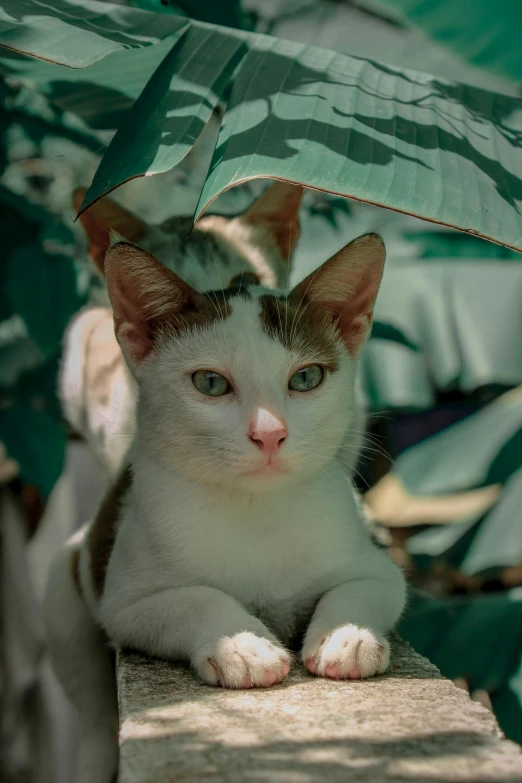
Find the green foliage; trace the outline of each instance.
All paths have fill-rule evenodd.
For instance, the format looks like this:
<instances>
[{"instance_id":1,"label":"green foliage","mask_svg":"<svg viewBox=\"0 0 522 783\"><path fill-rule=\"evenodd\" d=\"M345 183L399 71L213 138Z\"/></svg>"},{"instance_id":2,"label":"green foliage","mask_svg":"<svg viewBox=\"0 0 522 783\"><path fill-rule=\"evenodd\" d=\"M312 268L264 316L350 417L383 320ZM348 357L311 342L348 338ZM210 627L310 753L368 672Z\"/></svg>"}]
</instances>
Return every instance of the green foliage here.
<instances>
[{"instance_id":1,"label":"green foliage","mask_svg":"<svg viewBox=\"0 0 522 783\"><path fill-rule=\"evenodd\" d=\"M27 406L14 406L0 412L0 439L5 445L8 456L19 463L21 470L21 478L29 484L34 485L47 497L61 474L64 462L66 437L63 427L53 418L47 414L33 409Z\"/></svg>"},{"instance_id":2,"label":"green foliage","mask_svg":"<svg viewBox=\"0 0 522 783\"><path fill-rule=\"evenodd\" d=\"M16 124L22 127L26 135L36 143L40 143L47 135L52 135L67 139L85 148L98 153L102 151L103 145L98 137L89 131L77 117L50 103L45 97L34 90L20 86L14 87L0 78L0 104L1 120L0 135L11 125ZM4 168L0 165L0 172Z\"/></svg>"},{"instance_id":3,"label":"green foliage","mask_svg":"<svg viewBox=\"0 0 522 783\"><path fill-rule=\"evenodd\" d=\"M77 291L77 278L71 259L60 253L46 251L46 245L59 245L73 236L63 225L55 221L44 211L0 186L0 232L7 237L0 265L1 287L0 313L5 318L17 314L23 319L29 335L38 346L43 356L49 357L58 349L65 328L72 315L81 307L85 300Z\"/></svg>"},{"instance_id":4,"label":"green foliage","mask_svg":"<svg viewBox=\"0 0 522 783\"><path fill-rule=\"evenodd\" d=\"M6 274L5 293L13 312L21 315L31 336L45 357L52 355L59 345L65 329L71 317L84 303L84 298L78 294L76 273L70 259L65 256L45 252L40 241L31 244L27 243L17 248L8 258Z\"/></svg>"},{"instance_id":5,"label":"green foliage","mask_svg":"<svg viewBox=\"0 0 522 783\"><path fill-rule=\"evenodd\" d=\"M399 632L417 651L426 656L438 667L443 675L452 679L466 678L472 690L485 690L490 694L495 713L504 732L509 739L522 743L522 593L519 588L503 594L478 596L471 598L451 598L435 599L419 593L412 593L408 609L400 623Z\"/></svg>"},{"instance_id":6,"label":"green foliage","mask_svg":"<svg viewBox=\"0 0 522 783\"><path fill-rule=\"evenodd\" d=\"M98 100L105 95L102 114L110 107L110 122L119 126L86 199L85 206L133 176L157 173L178 164L200 133L217 104L224 108L216 147L197 210L198 217L219 194L233 185L258 177L278 178L398 210L478 235L522 251L522 135L522 105L515 99L309 46L242 31L104 3L105 12L98 15L96 34L86 27L85 10L61 0L52 21L64 32L66 26L75 40L75 53L55 36L52 49L60 61L76 67L83 61L93 63L90 36L96 35L96 64L85 69L83 87L89 85ZM76 105L83 114L96 112L93 102L79 100L80 75L63 79L62 70L46 62L45 78L31 71L48 96L60 94L61 105ZM18 14L19 30L30 29L28 40L22 34L16 44L17 50L42 57L51 44L45 25L41 34ZM129 101L142 88L135 74L136 57L148 51L147 72L154 70L138 103L128 112ZM32 68L21 57L2 60L10 72L29 74ZM14 47L15 43L0 30L0 43ZM125 35L114 28L116 16L124 26ZM24 9L35 8L35 0L23 0Z\"/></svg>"},{"instance_id":7,"label":"green foliage","mask_svg":"<svg viewBox=\"0 0 522 783\"><path fill-rule=\"evenodd\" d=\"M420 246L419 258L462 259L468 258L475 261L482 258L487 259L521 260L519 253L508 248L468 235L451 231L407 231L406 237Z\"/></svg>"},{"instance_id":8,"label":"green foliage","mask_svg":"<svg viewBox=\"0 0 522 783\"><path fill-rule=\"evenodd\" d=\"M402 345L414 351L419 351L418 346L414 343L405 335L403 331L391 324L374 320L371 333L371 338L394 342Z\"/></svg>"},{"instance_id":9,"label":"green foliage","mask_svg":"<svg viewBox=\"0 0 522 783\"><path fill-rule=\"evenodd\" d=\"M177 32L184 24L184 20L174 17L165 17L135 9L126 8L108 3L101 4L96 0L83 0L82 4L65 0L53 0L52 8L47 7L49 14L39 0L3 0L0 10L0 44L10 49L32 55L51 62L76 68L88 66L114 52L153 44Z\"/></svg>"},{"instance_id":10,"label":"green foliage","mask_svg":"<svg viewBox=\"0 0 522 783\"><path fill-rule=\"evenodd\" d=\"M44 209L0 185L0 235L2 239L2 253L0 257L0 441L5 444L8 455L19 462L22 480L37 487L47 497L63 469L66 436L57 395L58 368L63 332L72 315L86 300L78 291L78 278L72 259L68 253L74 244L71 230L54 218ZM62 129L58 122L49 126L46 118L34 126L30 116L29 129L41 141L49 127L59 133ZM3 115L7 125L21 125L26 129L26 114L17 109ZM63 130L67 136L71 127L65 122Z\"/></svg>"},{"instance_id":11,"label":"green foliage","mask_svg":"<svg viewBox=\"0 0 522 783\"><path fill-rule=\"evenodd\" d=\"M401 12L408 21L442 44L456 51L460 57L488 70L510 78L522 83L522 50L519 43L519 33L522 22L522 10L519 0L473 0L460 0L457 7L455 0L384 0L384 2Z\"/></svg>"},{"instance_id":12,"label":"green foliage","mask_svg":"<svg viewBox=\"0 0 522 783\"><path fill-rule=\"evenodd\" d=\"M158 13L170 13L187 16L197 20L208 22L234 28L244 28L246 19L239 0L221 0L217 2L213 0L131 0L129 5Z\"/></svg>"}]
</instances>

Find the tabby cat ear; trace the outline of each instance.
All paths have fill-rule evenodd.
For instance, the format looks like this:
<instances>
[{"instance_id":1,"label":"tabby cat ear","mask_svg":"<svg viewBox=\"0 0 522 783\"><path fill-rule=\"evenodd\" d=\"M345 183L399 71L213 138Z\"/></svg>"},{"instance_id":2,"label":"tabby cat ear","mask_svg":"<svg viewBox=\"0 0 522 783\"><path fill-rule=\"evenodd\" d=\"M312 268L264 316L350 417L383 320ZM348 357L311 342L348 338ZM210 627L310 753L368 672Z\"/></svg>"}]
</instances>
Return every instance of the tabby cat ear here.
<instances>
[{"instance_id":1,"label":"tabby cat ear","mask_svg":"<svg viewBox=\"0 0 522 783\"><path fill-rule=\"evenodd\" d=\"M270 233L277 249L282 258L286 261L290 260L297 244L300 234L299 209L303 193L303 187L282 181L277 181L269 187L255 203L241 216L240 220L253 227L263 229Z\"/></svg>"},{"instance_id":2,"label":"tabby cat ear","mask_svg":"<svg viewBox=\"0 0 522 783\"><path fill-rule=\"evenodd\" d=\"M110 244L110 231L114 231L129 242L138 242L147 233L147 225L132 213L108 197L106 197L92 204L79 218L87 237L89 254L103 276L105 256ZM74 192L72 198L73 206L77 213L80 209L87 192L85 188L77 188Z\"/></svg>"},{"instance_id":3,"label":"tabby cat ear","mask_svg":"<svg viewBox=\"0 0 522 783\"><path fill-rule=\"evenodd\" d=\"M331 315L350 354L355 357L359 353L371 331L374 304L382 276L386 253L383 241L377 234L369 233L352 241L301 282L293 291L291 296L300 302L312 304L328 311Z\"/></svg>"},{"instance_id":4,"label":"tabby cat ear","mask_svg":"<svg viewBox=\"0 0 522 783\"><path fill-rule=\"evenodd\" d=\"M124 242L118 242L109 248L105 261L105 270L108 292L113 311L116 337L131 368L136 368L153 349L161 333L180 325L184 315L190 311L193 315L208 306L207 300L151 255L134 245Z\"/></svg>"}]
</instances>

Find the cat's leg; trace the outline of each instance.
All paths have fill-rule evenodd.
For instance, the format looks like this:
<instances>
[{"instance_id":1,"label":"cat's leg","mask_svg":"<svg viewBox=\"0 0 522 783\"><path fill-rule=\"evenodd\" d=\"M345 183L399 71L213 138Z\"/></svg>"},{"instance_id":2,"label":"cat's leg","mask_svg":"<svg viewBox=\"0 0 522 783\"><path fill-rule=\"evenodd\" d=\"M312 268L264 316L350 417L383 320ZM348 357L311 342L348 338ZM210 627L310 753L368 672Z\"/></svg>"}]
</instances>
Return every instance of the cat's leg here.
<instances>
[{"instance_id":1,"label":"cat's leg","mask_svg":"<svg viewBox=\"0 0 522 783\"><path fill-rule=\"evenodd\" d=\"M118 645L131 646L149 654L176 660L188 660L202 679L209 684L232 688L266 687L282 680L289 672L291 660L289 653L259 619L250 614L240 603L220 590L205 586L193 586L168 589L143 598L125 607L112 605L109 595L102 608L103 623L112 640Z\"/></svg>"},{"instance_id":2,"label":"cat's leg","mask_svg":"<svg viewBox=\"0 0 522 783\"><path fill-rule=\"evenodd\" d=\"M77 709L81 734L76 769L75 783L112 783L116 778L118 762L118 715L113 651L109 649L106 638L94 621L81 595L75 568L75 559L78 555L78 544L72 547L68 544L58 555L50 572L44 606L45 620L49 653L53 667L65 691Z\"/></svg>"},{"instance_id":3,"label":"cat's leg","mask_svg":"<svg viewBox=\"0 0 522 783\"><path fill-rule=\"evenodd\" d=\"M393 628L403 609L405 600L405 582L401 571L383 554L380 575L363 578L355 578L339 585L325 593L319 601L306 634L302 652L302 660L311 673L336 679L355 679L368 677L384 672L389 665L389 643L385 634Z\"/></svg>"}]
</instances>

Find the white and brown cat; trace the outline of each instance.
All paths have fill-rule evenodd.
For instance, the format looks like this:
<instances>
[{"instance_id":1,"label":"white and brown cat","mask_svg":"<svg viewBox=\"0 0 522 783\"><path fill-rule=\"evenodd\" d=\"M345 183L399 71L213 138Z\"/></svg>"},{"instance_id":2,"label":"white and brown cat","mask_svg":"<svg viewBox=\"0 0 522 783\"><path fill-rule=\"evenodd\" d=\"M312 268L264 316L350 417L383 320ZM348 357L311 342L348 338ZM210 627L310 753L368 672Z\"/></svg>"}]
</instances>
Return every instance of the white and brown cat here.
<instances>
[{"instance_id":1,"label":"white and brown cat","mask_svg":"<svg viewBox=\"0 0 522 783\"><path fill-rule=\"evenodd\" d=\"M370 541L339 456L354 415L354 385L357 357L369 333L385 256L382 239L371 233L350 243L287 294L243 281L219 291L201 293L135 245L117 240L106 253L105 270L117 338L139 391L136 434L128 465L109 493L96 519L65 545L50 574L45 611L53 664L81 716L82 735L77 782L109 783L117 767L117 709L111 646L132 648L170 660L187 660L204 683L231 688L270 687L286 678L294 650L312 675L336 679L370 677L386 670L390 653L386 636L402 613L406 589L401 571Z\"/></svg>"},{"instance_id":2,"label":"white and brown cat","mask_svg":"<svg viewBox=\"0 0 522 783\"><path fill-rule=\"evenodd\" d=\"M287 286L291 271L292 257L300 235L299 210L303 189L284 182L275 182L242 214L231 218L212 215L199 220L191 234L192 218L182 216L173 217L158 225L150 225L110 198L101 199L80 217L86 236L90 255L102 277L111 229L127 240L139 244L198 291L226 288L235 281L250 280L270 288ZM83 436L109 476L117 475L134 434L137 388L125 363L114 333L112 311L102 287L97 306L90 306L74 318L66 334L60 382L60 396L66 416L75 430ZM87 191L79 188L73 195L73 206L78 212Z\"/></svg>"}]
</instances>

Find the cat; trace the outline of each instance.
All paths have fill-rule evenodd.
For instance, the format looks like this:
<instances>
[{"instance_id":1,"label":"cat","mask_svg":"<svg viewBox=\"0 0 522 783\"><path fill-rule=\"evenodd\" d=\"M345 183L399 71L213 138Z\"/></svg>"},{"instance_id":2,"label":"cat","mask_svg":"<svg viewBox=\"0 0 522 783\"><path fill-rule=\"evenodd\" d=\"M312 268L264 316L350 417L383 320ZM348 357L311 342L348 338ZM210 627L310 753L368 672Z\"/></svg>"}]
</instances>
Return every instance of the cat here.
<instances>
[{"instance_id":1,"label":"cat","mask_svg":"<svg viewBox=\"0 0 522 783\"><path fill-rule=\"evenodd\" d=\"M159 225L149 225L109 197L101 199L79 217L86 235L89 253L102 279L104 274L104 260L111 230L117 231L123 238L136 243L155 256L198 291L225 288L235 281L250 280L271 288L287 286L294 251L300 236L299 208L304 188L276 180L244 214L231 217L211 215L198 221L191 235L192 219L186 216L170 218ZM114 334L112 311L103 286L96 291L96 306L90 306L74 318L66 333L59 387L60 397L66 417L76 432L82 435L108 475L114 477L123 463L135 426L136 385L126 366ZM78 188L73 195L73 207L78 213L86 193L85 188Z\"/></svg>"},{"instance_id":2,"label":"cat","mask_svg":"<svg viewBox=\"0 0 522 783\"><path fill-rule=\"evenodd\" d=\"M51 656L57 672L79 712L82 730L77 783L109 783L117 768L117 707L113 662L107 642L171 660L187 660L204 684L229 688L269 687L288 676L294 650L312 675L335 679L368 677L384 672L390 659L387 635L403 612L406 585L401 570L368 538L351 485L336 458L352 422L356 361L371 328L373 306L386 257L381 238L370 233L351 242L287 294L243 279L221 290L200 293L147 252L116 237L106 253L105 270L117 338L139 391L136 434L127 465L109 492L96 518L65 545L51 570L45 602L45 615Z\"/></svg>"}]
</instances>

